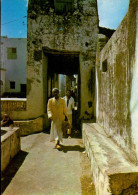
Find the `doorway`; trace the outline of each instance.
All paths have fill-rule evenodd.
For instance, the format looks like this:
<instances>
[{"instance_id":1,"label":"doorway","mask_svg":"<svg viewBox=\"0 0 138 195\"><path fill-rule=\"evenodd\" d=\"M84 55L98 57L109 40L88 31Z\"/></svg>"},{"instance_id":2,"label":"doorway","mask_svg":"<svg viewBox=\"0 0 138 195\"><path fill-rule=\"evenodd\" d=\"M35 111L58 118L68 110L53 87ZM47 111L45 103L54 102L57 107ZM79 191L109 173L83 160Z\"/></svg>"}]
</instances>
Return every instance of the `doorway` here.
<instances>
[{"instance_id":1,"label":"doorway","mask_svg":"<svg viewBox=\"0 0 138 195\"><path fill-rule=\"evenodd\" d=\"M57 54L49 53L47 55L48 60L47 79L47 89L48 94L47 95L48 99L52 97L52 88L56 87L59 88L60 92L61 97L65 96L66 90L69 89L72 91L72 95L74 95L75 99L75 103L77 107L78 111L80 107L80 75L79 54L67 53L62 52L64 53L55 53Z\"/></svg>"},{"instance_id":2,"label":"doorway","mask_svg":"<svg viewBox=\"0 0 138 195\"><path fill-rule=\"evenodd\" d=\"M44 54L46 58L46 63L43 65L48 67L46 67L46 69L47 75L44 82L46 83L45 86L47 89L48 90L44 90L47 92L46 97L46 102L48 102L48 99L52 97L52 89L55 87L59 88L61 98L62 97L64 97L66 93L66 90L69 89L72 91L72 96L74 96L75 104L75 117L76 115L78 119L79 118L81 101L81 97L80 78L80 72L79 53L77 52L71 52L46 51Z\"/></svg>"}]
</instances>

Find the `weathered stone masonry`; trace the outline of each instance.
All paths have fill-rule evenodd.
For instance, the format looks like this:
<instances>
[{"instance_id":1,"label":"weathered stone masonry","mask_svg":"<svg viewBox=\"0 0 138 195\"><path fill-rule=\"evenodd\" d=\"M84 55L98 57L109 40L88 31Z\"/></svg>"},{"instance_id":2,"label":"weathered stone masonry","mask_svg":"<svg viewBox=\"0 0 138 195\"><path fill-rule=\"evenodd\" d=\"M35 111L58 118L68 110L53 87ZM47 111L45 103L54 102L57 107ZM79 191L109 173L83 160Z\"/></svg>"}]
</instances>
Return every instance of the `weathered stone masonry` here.
<instances>
[{"instance_id":1,"label":"weathered stone masonry","mask_svg":"<svg viewBox=\"0 0 138 195\"><path fill-rule=\"evenodd\" d=\"M91 161L92 173L97 195L108 195L115 194L113 195L138 194L138 133L138 72L138 53L137 51L138 47L137 43L138 31L137 32L138 26L138 2L135 0L130 0L129 9L127 14L124 18L116 31L107 43L104 35L99 35L96 63L96 123L84 123L82 128L83 140L87 153Z\"/></svg>"},{"instance_id":2,"label":"weathered stone masonry","mask_svg":"<svg viewBox=\"0 0 138 195\"><path fill-rule=\"evenodd\" d=\"M95 69L96 49L98 30L98 23L97 4L96 0L78 0L71 1L74 8L71 12L64 12L61 14L56 13L54 1L48 0L34 1L36 0L30 0L28 6L28 25L27 48L27 89L27 110L29 113L30 118L34 118L40 116L44 114L44 108L46 107L47 99L46 95L44 93L44 86L46 87L47 78L48 58L47 53L60 52L60 54L64 53L68 53L69 56L70 53L78 55L80 67L81 101L81 113L82 115L87 108L88 101L94 100Z\"/></svg>"},{"instance_id":3,"label":"weathered stone masonry","mask_svg":"<svg viewBox=\"0 0 138 195\"><path fill-rule=\"evenodd\" d=\"M137 35L136 28L137 28L136 21L137 10L136 1L132 1L134 3L130 2L130 6L129 10L127 14L116 31L100 53L98 54L97 59L97 66L96 64L97 73L97 122L105 129L107 134L113 138L132 158L135 163L136 159L136 149L137 145L135 136L137 131L132 128L132 116L133 112L132 112L130 107L131 99L134 94L132 94L132 79L135 74L134 69L136 65L136 39Z\"/></svg>"}]
</instances>

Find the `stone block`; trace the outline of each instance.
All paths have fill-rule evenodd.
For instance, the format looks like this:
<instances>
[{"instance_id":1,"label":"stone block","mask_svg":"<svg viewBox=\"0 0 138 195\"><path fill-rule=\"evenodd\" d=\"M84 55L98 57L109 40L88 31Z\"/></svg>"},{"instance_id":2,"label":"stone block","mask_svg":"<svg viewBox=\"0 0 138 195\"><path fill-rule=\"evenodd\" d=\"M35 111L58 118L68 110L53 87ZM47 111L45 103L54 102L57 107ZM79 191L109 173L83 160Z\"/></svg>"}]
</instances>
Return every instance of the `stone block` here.
<instances>
[{"instance_id":1,"label":"stone block","mask_svg":"<svg viewBox=\"0 0 138 195\"><path fill-rule=\"evenodd\" d=\"M43 117L38 117L38 118L31 120L18 121L14 121L14 126L19 127L20 127L20 136L28 135L36 132L40 132L43 131Z\"/></svg>"},{"instance_id":2,"label":"stone block","mask_svg":"<svg viewBox=\"0 0 138 195\"><path fill-rule=\"evenodd\" d=\"M21 147L20 142L20 132L19 128L15 127L11 128L12 127L2 127L1 129L7 132L5 134L1 136L1 171L4 171L5 170L7 166L13 158L19 151Z\"/></svg>"},{"instance_id":3,"label":"stone block","mask_svg":"<svg viewBox=\"0 0 138 195\"><path fill-rule=\"evenodd\" d=\"M11 149L10 155L12 159L18 152L21 147L20 138L20 130L19 130L17 131L16 131L12 134L10 140L11 138L10 151Z\"/></svg>"},{"instance_id":4,"label":"stone block","mask_svg":"<svg viewBox=\"0 0 138 195\"><path fill-rule=\"evenodd\" d=\"M1 171L2 171L6 168L10 161L10 137L8 137L5 141L1 142Z\"/></svg>"},{"instance_id":5,"label":"stone block","mask_svg":"<svg viewBox=\"0 0 138 195\"><path fill-rule=\"evenodd\" d=\"M138 192L133 186L138 186L138 167L130 160L128 155L109 137L107 135L102 127L95 123L83 123L82 127L83 131L83 140L86 150L87 153L91 161L91 167L97 195L107 195L112 194L116 195L125 194L125 191L129 189L134 195L137 191Z\"/></svg>"}]
</instances>

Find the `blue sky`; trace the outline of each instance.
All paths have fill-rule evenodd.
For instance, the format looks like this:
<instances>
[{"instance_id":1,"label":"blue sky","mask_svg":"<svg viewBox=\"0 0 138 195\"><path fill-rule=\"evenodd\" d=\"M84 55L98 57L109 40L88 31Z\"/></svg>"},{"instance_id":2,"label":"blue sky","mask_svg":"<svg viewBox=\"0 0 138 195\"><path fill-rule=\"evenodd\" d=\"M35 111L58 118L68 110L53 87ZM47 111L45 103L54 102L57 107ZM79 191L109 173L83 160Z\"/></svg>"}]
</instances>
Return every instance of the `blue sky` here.
<instances>
[{"instance_id":1,"label":"blue sky","mask_svg":"<svg viewBox=\"0 0 138 195\"><path fill-rule=\"evenodd\" d=\"M1 34L2 36L6 36L6 35L10 38L26 38L27 36L27 18L24 16L27 16L27 0L1 0ZM99 25L103 27L114 29L116 29L124 17L127 12L129 3L129 0L97 0L98 4L98 8L99 20L100 20ZM15 22L10 22L13 21Z\"/></svg>"}]
</instances>

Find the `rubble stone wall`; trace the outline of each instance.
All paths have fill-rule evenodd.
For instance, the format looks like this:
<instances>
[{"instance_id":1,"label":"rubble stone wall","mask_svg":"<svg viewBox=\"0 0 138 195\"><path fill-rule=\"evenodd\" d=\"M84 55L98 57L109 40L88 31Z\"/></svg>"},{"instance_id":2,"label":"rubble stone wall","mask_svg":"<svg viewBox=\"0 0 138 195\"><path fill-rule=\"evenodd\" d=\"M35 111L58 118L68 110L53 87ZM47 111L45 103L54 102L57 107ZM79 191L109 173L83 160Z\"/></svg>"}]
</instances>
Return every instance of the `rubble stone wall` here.
<instances>
[{"instance_id":1,"label":"rubble stone wall","mask_svg":"<svg viewBox=\"0 0 138 195\"><path fill-rule=\"evenodd\" d=\"M48 67L48 62L44 63L43 59L44 59L47 53L43 51L57 51L64 52L73 53L77 52L79 56L80 71L81 85L81 114L83 115L88 106L88 101L94 100L95 70L96 51L98 30L98 23L97 4L97 0L74 0L73 7L74 7L73 11L61 14L56 14L54 6L54 1L48 0L34 1L36 0L30 0L28 6L28 24L27 47L27 109L31 118L38 116L43 114L44 110L44 103L48 101L44 97L43 90L44 92L43 86L45 78L43 78L43 71L45 67Z\"/></svg>"},{"instance_id":2,"label":"rubble stone wall","mask_svg":"<svg viewBox=\"0 0 138 195\"><path fill-rule=\"evenodd\" d=\"M132 86L132 80L134 73L134 69L136 57L136 13L137 15L136 8L136 1L133 1L133 5L130 0L130 6L129 10L127 14L116 31L102 50L102 51L97 53L97 63L96 67L97 81L97 121L101 126L105 128L107 134L113 138L125 151L130 153L135 159L135 152L136 144L133 139L132 134L132 126L131 115L132 113L130 109L131 94Z\"/></svg>"}]
</instances>

